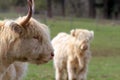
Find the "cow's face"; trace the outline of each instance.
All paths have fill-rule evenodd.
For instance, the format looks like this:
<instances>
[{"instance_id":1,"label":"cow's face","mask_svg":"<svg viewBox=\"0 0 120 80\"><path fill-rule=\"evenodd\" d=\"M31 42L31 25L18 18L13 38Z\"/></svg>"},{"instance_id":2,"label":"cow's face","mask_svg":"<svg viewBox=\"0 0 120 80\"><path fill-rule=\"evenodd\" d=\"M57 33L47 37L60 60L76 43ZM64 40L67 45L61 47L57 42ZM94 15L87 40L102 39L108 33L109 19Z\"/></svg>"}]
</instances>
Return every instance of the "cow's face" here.
<instances>
[{"instance_id":1,"label":"cow's face","mask_svg":"<svg viewBox=\"0 0 120 80\"><path fill-rule=\"evenodd\" d=\"M53 48L51 44L50 39L49 31L47 26L36 21L35 19L31 18L32 12L32 0L29 0L28 2L30 7L29 7L30 9L27 16L19 18L16 20L7 20L3 22L0 22L1 27L1 31L0 35L4 43L8 49L6 52L7 57L11 58L15 61L24 61L33 63L38 64L46 63L47 62L52 59L53 55ZM3 47L4 49L4 46Z\"/></svg>"},{"instance_id":2,"label":"cow's face","mask_svg":"<svg viewBox=\"0 0 120 80\"><path fill-rule=\"evenodd\" d=\"M84 29L74 29L76 30L71 30L71 35L75 37L80 40L86 40L91 41L92 40L94 36L94 32L92 31L91 31Z\"/></svg>"},{"instance_id":3,"label":"cow's face","mask_svg":"<svg viewBox=\"0 0 120 80\"><path fill-rule=\"evenodd\" d=\"M47 26L36 21L35 19L31 18L31 20L24 26L22 26L16 22L12 21L7 21L5 24L4 28L6 33L3 33L7 36L6 37L4 36L8 41L10 47L9 48L8 55L11 56L17 60L22 61L27 61L33 63L39 64L47 62L51 59L52 59L53 55L53 48L51 44L50 39L49 31ZM19 19L17 20L15 21L17 21L21 20Z\"/></svg>"},{"instance_id":4,"label":"cow's face","mask_svg":"<svg viewBox=\"0 0 120 80\"><path fill-rule=\"evenodd\" d=\"M28 39L30 40L23 39L22 45L23 43L23 46L27 45L26 49L25 49L26 51L28 47L29 49L27 53L31 52L31 55L29 56L27 56L29 61L32 63L36 63L39 64L47 62L51 59L52 59L53 55L54 55L53 53L53 49L50 39L49 31L47 26L43 24L37 22L36 20L32 19L31 19L27 26L31 27L31 29L29 29L28 27L28 34L27 39L30 38ZM30 30L32 31L30 32L29 32ZM30 34L33 33L33 35Z\"/></svg>"}]
</instances>

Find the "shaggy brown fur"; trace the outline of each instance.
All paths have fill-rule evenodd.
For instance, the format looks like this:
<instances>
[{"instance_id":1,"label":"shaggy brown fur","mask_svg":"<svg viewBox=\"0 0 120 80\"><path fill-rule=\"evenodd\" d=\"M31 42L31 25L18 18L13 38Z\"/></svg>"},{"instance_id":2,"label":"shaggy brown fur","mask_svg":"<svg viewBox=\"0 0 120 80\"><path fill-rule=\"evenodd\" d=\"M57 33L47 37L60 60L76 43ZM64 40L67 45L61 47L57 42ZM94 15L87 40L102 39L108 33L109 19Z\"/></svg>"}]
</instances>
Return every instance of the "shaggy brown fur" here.
<instances>
[{"instance_id":1,"label":"shaggy brown fur","mask_svg":"<svg viewBox=\"0 0 120 80\"><path fill-rule=\"evenodd\" d=\"M49 30L47 26L43 24L38 22L38 21L33 18L31 18L32 14L32 6L33 0L28 0L29 7L29 11L27 16L21 17L15 20L6 20L0 21L0 80L20 80L23 75L24 72L26 71L27 65L25 62L28 62L36 64L42 64L47 62L52 59L53 55L53 48L51 44L50 39Z\"/></svg>"},{"instance_id":2,"label":"shaggy brown fur","mask_svg":"<svg viewBox=\"0 0 120 80\"><path fill-rule=\"evenodd\" d=\"M7 68L7 70L2 77L2 80L22 80L25 75L27 70L27 65L29 64L21 62L20 62L16 62L12 64Z\"/></svg>"},{"instance_id":3,"label":"shaggy brown fur","mask_svg":"<svg viewBox=\"0 0 120 80\"><path fill-rule=\"evenodd\" d=\"M89 49L90 45L89 47L90 42L93 37L94 36L93 31L86 30L82 29L75 29L77 30L72 30L70 35L65 33L60 33L52 40L52 44L55 50L54 53L55 53L54 56L54 65L56 73L56 80L86 80L87 68L88 63L90 56L90 51ZM67 76L64 76L65 75Z\"/></svg>"}]
</instances>

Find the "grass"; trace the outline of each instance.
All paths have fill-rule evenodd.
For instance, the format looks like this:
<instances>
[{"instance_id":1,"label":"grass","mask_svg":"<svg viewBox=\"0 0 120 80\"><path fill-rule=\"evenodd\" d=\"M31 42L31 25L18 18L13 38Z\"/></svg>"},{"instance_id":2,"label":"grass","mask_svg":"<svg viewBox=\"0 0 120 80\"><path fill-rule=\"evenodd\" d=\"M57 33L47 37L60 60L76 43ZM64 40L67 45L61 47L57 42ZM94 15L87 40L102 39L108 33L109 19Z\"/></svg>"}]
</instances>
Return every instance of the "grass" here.
<instances>
[{"instance_id":1,"label":"grass","mask_svg":"<svg viewBox=\"0 0 120 80\"><path fill-rule=\"evenodd\" d=\"M120 67L119 69L120 63L119 65L120 58L118 57L112 57L108 56L110 57L93 57L90 62L88 74L88 80L120 80ZM52 61L48 63L43 65L38 66L34 65L29 64L31 65L29 65L29 69L27 75L24 80L55 80L54 77L54 71Z\"/></svg>"},{"instance_id":2,"label":"grass","mask_svg":"<svg viewBox=\"0 0 120 80\"><path fill-rule=\"evenodd\" d=\"M54 80L54 71L52 61L44 65L40 65L40 66L30 64L29 67L29 68L28 72L27 77L26 76L24 80Z\"/></svg>"},{"instance_id":3,"label":"grass","mask_svg":"<svg viewBox=\"0 0 120 80\"><path fill-rule=\"evenodd\" d=\"M119 49L120 47L120 36L119 38L120 30L119 32L120 28L119 25L111 25L110 23L106 24L107 23L103 24L105 23L101 24L97 23L95 20L85 19L87 20L83 19L81 21L81 19L79 20L73 20L72 22L68 20L67 21L65 20L57 20L49 21L47 24L50 26L51 32L52 37L56 36L57 33L61 32L65 32L69 33L71 29L80 28L82 28L92 30L94 31L94 36L95 36L93 41L91 45L91 50L92 48L93 55L98 56L106 56L113 55L111 56L118 55L119 55L120 51Z\"/></svg>"},{"instance_id":4,"label":"grass","mask_svg":"<svg viewBox=\"0 0 120 80\"><path fill-rule=\"evenodd\" d=\"M117 23L113 21L103 20L98 20L86 19L82 19L70 18L62 19L54 18L56 19L43 20L42 22L48 25L50 29L52 38L56 36L59 32L65 32L69 33L71 29L79 28L90 29L88 30L93 30L95 35L93 42L91 44L92 58L89 65L88 80L120 80L120 67L119 69L120 63L119 65L120 57L120 25ZM27 73L27 76L23 79L26 80L54 80L54 71L52 61L51 61L48 63L43 65L39 65L39 66L31 64L29 65L29 69ZM10 17L14 16L13 14L9 14L9 15L5 14L1 14L0 17L1 19L5 18L2 16L6 16L5 17L10 15L11 16Z\"/></svg>"},{"instance_id":5,"label":"grass","mask_svg":"<svg viewBox=\"0 0 120 80\"><path fill-rule=\"evenodd\" d=\"M120 36L119 38L120 30L119 32L120 28L119 25L115 25L111 24L111 21L106 23L103 22L105 21L97 22L95 20L87 19L63 20L57 20L53 19L55 20L50 20L46 23L50 28L52 38L58 34L60 32L65 32L70 33L68 32L72 29L79 28L83 28L91 30L94 30L95 36L95 37L91 45L91 49L93 57L92 58L89 65L88 80L120 80L120 67L119 69L120 63L119 65L120 58L119 56L120 52ZM34 65L29 65L29 69L27 77L25 77L25 80L54 80L54 71L52 61L48 63L43 65L38 66Z\"/></svg>"},{"instance_id":6,"label":"grass","mask_svg":"<svg viewBox=\"0 0 120 80\"><path fill-rule=\"evenodd\" d=\"M120 75L120 71L119 73L120 69L120 67L119 69L120 64L118 64L120 59L120 57L112 57L108 56L110 57L96 57L92 58L91 62L90 63L88 76L88 80L120 80L120 76L119 78Z\"/></svg>"},{"instance_id":7,"label":"grass","mask_svg":"<svg viewBox=\"0 0 120 80\"><path fill-rule=\"evenodd\" d=\"M23 14L11 12L1 12L0 15L0 20L5 19L15 19L19 16L22 16L24 14L22 13Z\"/></svg>"}]
</instances>

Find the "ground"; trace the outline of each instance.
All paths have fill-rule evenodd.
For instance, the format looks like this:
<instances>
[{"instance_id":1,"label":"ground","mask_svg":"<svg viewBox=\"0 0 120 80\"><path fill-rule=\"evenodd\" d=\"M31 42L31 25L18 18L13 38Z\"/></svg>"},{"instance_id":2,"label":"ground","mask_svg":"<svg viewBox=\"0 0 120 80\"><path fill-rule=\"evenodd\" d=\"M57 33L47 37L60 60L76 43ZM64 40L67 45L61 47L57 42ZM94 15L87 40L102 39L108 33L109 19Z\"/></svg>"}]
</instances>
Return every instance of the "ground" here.
<instances>
[{"instance_id":1,"label":"ground","mask_svg":"<svg viewBox=\"0 0 120 80\"><path fill-rule=\"evenodd\" d=\"M87 29L94 30L95 37L91 44L92 58L89 65L88 80L119 80L120 78L120 67L119 69L120 63L119 65L120 57L120 25L115 23L112 21L105 20L101 20L96 22L96 20L86 19L81 19L63 20L59 19L59 20L54 19L52 20L47 20L46 24L50 26L50 27L52 38L59 32L64 31L69 33L70 30L74 28L83 28ZM53 66L52 61L47 64L39 66L31 65L29 65L29 69L28 74L25 78L24 80L54 80L54 70Z\"/></svg>"},{"instance_id":2,"label":"ground","mask_svg":"<svg viewBox=\"0 0 120 80\"><path fill-rule=\"evenodd\" d=\"M94 30L95 37L91 44L92 58L89 65L88 80L120 80L120 63L119 65L120 57L120 25L118 22L111 20L104 20L88 19L84 19L68 18L62 19L64 18L57 18L59 17L52 19L47 19L44 17L42 17L42 18L38 16L37 19L46 24L50 27L51 35L52 38L58 34L56 33L63 32L63 31L69 33L70 30L74 28L83 28L87 29ZM30 64L29 67L29 69L25 78L23 79L26 80L54 80L54 70L53 65L51 60L49 63L42 65L38 65L40 66ZM1 12L0 19L9 18L13 17L14 15L12 14L2 14ZM14 18L16 18L17 15L16 14ZM6 17L3 17L4 16Z\"/></svg>"},{"instance_id":3,"label":"ground","mask_svg":"<svg viewBox=\"0 0 120 80\"><path fill-rule=\"evenodd\" d=\"M93 57L90 63L89 67L88 76L88 80L120 80L120 69L119 65L120 67L119 60L120 62L120 57L112 57L108 56L110 57ZM33 65L29 65L29 70L27 75L24 80L55 80L54 77L54 71L52 61L44 65L39 66Z\"/></svg>"}]
</instances>

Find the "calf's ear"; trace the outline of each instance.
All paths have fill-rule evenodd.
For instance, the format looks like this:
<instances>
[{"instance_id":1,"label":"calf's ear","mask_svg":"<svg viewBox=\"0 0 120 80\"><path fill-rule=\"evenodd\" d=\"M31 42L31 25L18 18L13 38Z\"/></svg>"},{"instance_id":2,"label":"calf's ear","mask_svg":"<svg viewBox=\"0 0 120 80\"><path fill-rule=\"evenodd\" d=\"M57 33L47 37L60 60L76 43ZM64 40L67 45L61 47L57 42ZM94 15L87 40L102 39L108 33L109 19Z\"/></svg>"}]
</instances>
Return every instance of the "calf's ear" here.
<instances>
[{"instance_id":1,"label":"calf's ear","mask_svg":"<svg viewBox=\"0 0 120 80\"><path fill-rule=\"evenodd\" d=\"M70 32L72 36L75 36L75 29L72 29L74 30L70 30L72 31Z\"/></svg>"},{"instance_id":2,"label":"calf's ear","mask_svg":"<svg viewBox=\"0 0 120 80\"><path fill-rule=\"evenodd\" d=\"M23 33L22 32L22 27L18 24L14 22L11 22L10 26L13 31L19 34Z\"/></svg>"},{"instance_id":3,"label":"calf's ear","mask_svg":"<svg viewBox=\"0 0 120 80\"><path fill-rule=\"evenodd\" d=\"M91 37L90 35L90 39L91 41L94 37L94 31L90 31Z\"/></svg>"},{"instance_id":4,"label":"calf's ear","mask_svg":"<svg viewBox=\"0 0 120 80\"><path fill-rule=\"evenodd\" d=\"M4 22L2 21L0 21L0 27L4 25Z\"/></svg>"}]
</instances>

